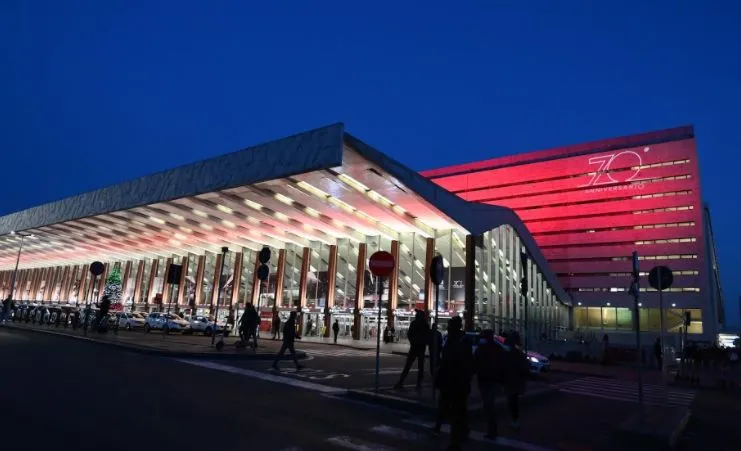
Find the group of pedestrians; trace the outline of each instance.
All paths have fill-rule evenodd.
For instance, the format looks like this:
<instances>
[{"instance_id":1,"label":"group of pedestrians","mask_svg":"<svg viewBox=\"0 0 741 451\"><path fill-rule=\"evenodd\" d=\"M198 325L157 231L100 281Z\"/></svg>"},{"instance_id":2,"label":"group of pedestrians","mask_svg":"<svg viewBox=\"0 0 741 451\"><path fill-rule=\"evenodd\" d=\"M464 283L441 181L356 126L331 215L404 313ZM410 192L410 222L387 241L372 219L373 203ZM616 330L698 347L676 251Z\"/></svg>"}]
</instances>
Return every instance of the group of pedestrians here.
<instances>
[{"instance_id":1,"label":"group of pedestrians","mask_svg":"<svg viewBox=\"0 0 741 451\"><path fill-rule=\"evenodd\" d=\"M439 392L437 421L433 429L433 434L439 434L444 421L451 424L451 437L448 451L459 450L469 434L468 403L473 377L476 376L487 421L487 438L495 440L498 435L498 424L495 407L497 398L504 393L514 429L519 427L519 396L524 393L529 372L529 365L521 345L519 334L515 332L507 333L502 344L491 329L482 331L475 352L473 339L464 332L462 319L458 316L451 318L447 325L447 335L445 340L435 325L430 327L424 313L418 310L410 326L408 334L410 346L405 365L395 388L403 389L405 380L414 362L418 362L417 389L421 389L424 378L424 366L427 348L430 350L430 370L433 377L434 388Z\"/></svg>"}]
</instances>

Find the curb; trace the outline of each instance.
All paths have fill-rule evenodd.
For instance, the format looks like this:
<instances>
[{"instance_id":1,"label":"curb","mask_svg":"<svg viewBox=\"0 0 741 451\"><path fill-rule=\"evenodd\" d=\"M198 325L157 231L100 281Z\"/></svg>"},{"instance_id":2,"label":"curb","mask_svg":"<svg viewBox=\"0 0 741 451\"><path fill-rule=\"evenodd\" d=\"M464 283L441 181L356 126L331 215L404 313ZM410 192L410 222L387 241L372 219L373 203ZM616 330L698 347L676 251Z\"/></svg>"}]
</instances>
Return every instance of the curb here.
<instances>
[{"instance_id":1,"label":"curb","mask_svg":"<svg viewBox=\"0 0 741 451\"><path fill-rule=\"evenodd\" d=\"M123 350L145 355L174 358L202 359L217 360L275 360L275 354L252 354L220 353L216 352L212 353L176 351L170 351L147 347L101 340L83 336L77 336L53 331L34 329L21 328L10 325L2 325L1 327L18 331L42 334L47 335L81 341L98 345L117 348ZM307 357L305 352L296 350L296 357L303 360ZM284 355L280 360L286 360L292 357Z\"/></svg>"},{"instance_id":2,"label":"curb","mask_svg":"<svg viewBox=\"0 0 741 451\"><path fill-rule=\"evenodd\" d=\"M437 406L429 403L385 393L376 393L372 391L362 390L348 389L344 396L354 400L381 405L385 407L397 410L401 410L415 414L433 414L437 412ZM551 386L548 386L530 391L521 396L521 401L530 400L558 392L558 388ZM483 410L483 404L480 402L469 405L468 412L475 412ZM502 397L498 397L495 405L498 408L506 407L506 398Z\"/></svg>"}]
</instances>

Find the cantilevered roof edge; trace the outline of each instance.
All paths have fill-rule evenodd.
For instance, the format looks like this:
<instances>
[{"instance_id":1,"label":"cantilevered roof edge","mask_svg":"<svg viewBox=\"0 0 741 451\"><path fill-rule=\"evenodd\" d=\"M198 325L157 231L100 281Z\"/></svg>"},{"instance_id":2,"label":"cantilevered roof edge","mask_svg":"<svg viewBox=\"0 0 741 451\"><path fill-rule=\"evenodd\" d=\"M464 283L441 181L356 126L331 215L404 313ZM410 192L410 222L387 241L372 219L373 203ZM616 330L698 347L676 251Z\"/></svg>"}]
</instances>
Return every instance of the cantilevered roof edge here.
<instances>
[{"instance_id":1,"label":"cantilevered roof edge","mask_svg":"<svg viewBox=\"0 0 741 451\"><path fill-rule=\"evenodd\" d=\"M81 194L0 217L0 235L41 227L58 223L205 193L232 188L338 166L342 164L344 124L338 123L216 157Z\"/></svg>"},{"instance_id":2,"label":"cantilevered roof edge","mask_svg":"<svg viewBox=\"0 0 741 451\"><path fill-rule=\"evenodd\" d=\"M528 229L516 213L509 208L467 201L437 185L432 181L349 134L345 133L345 142L365 158L372 162L410 189L435 208L465 229L473 235L480 235L502 225L509 225L515 229L525 247L528 254L541 271L559 299L566 304L570 303L571 299L561 285Z\"/></svg>"}]
</instances>

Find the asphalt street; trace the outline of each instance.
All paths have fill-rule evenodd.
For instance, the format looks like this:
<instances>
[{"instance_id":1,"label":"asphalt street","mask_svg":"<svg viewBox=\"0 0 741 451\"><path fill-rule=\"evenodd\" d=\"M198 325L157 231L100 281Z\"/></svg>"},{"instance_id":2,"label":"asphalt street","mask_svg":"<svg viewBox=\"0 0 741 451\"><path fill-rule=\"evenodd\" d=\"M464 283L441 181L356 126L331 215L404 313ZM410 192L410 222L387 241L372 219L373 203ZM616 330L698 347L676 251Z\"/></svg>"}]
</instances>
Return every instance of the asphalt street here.
<instances>
[{"instance_id":1,"label":"asphalt street","mask_svg":"<svg viewBox=\"0 0 741 451\"><path fill-rule=\"evenodd\" d=\"M222 449L303 450L363 449L368 450L432 450L445 448L446 437L436 438L404 414L346 401L319 391L187 364L171 359L149 356L37 333L0 329L0 388L2 446L7 449L44 450L59 448L81 450L179 449L184 450ZM473 440L466 450L503 449L497 445Z\"/></svg>"}]
</instances>

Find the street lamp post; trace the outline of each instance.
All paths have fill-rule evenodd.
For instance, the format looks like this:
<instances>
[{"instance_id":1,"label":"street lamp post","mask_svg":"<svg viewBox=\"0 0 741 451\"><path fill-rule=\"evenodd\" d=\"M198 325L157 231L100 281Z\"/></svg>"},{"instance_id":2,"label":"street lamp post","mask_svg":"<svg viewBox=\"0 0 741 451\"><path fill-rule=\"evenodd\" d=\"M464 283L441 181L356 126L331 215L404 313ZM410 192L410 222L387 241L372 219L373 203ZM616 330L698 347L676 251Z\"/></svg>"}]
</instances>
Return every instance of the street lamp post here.
<instances>
[{"instance_id":1,"label":"street lamp post","mask_svg":"<svg viewBox=\"0 0 741 451\"><path fill-rule=\"evenodd\" d=\"M10 291L10 297L12 301L14 295L15 287L19 265L20 259L22 253L24 242L25 237L33 237L33 234L27 234L17 233L11 230L10 234L14 236L19 236L21 241L20 240L20 245L18 250L16 262L14 271L12 277Z\"/></svg>"}]
</instances>

